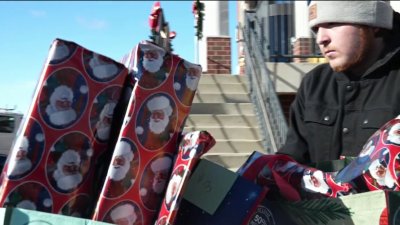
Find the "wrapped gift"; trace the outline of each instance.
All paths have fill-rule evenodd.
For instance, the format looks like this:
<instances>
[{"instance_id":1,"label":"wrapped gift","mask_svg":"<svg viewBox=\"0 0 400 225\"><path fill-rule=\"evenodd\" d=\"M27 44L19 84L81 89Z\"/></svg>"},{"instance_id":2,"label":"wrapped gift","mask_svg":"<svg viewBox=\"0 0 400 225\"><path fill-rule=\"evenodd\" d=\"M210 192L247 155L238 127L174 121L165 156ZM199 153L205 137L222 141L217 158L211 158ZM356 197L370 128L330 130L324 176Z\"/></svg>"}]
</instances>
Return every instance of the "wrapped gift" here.
<instances>
[{"instance_id":1,"label":"wrapped gift","mask_svg":"<svg viewBox=\"0 0 400 225\"><path fill-rule=\"evenodd\" d=\"M340 171L334 178L334 181L344 183L350 181L358 192L362 192L372 190L400 190L400 175L398 171L400 170L400 115L385 124L378 130L367 140L360 153L350 164Z\"/></svg>"},{"instance_id":2,"label":"wrapped gift","mask_svg":"<svg viewBox=\"0 0 400 225\"><path fill-rule=\"evenodd\" d=\"M240 225L247 221L250 214L260 203L265 197L266 190L260 186L241 177L237 174L208 160L202 159L194 171L189 181L182 200L176 218L175 225L218 225L223 224L236 225Z\"/></svg>"},{"instance_id":3,"label":"wrapped gift","mask_svg":"<svg viewBox=\"0 0 400 225\"><path fill-rule=\"evenodd\" d=\"M168 224L174 224L176 215L180 205L181 200L190 176L202 155L215 145L215 139L206 131L193 131L195 132L190 132L184 135L180 143L178 154L175 161L172 174L166 192L158 218L155 224L157 225Z\"/></svg>"},{"instance_id":4,"label":"wrapped gift","mask_svg":"<svg viewBox=\"0 0 400 225\"><path fill-rule=\"evenodd\" d=\"M264 200L253 213L246 225L276 224L283 225L366 225L381 225L388 224L388 208L397 210L400 203L400 201L392 196L390 192L380 190L334 198L306 200L296 202ZM391 207L387 202L395 202ZM390 213L390 217L395 217L395 213Z\"/></svg>"},{"instance_id":5,"label":"wrapped gift","mask_svg":"<svg viewBox=\"0 0 400 225\"><path fill-rule=\"evenodd\" d=\"M137 80L128 107L122 128L121 134L118 139L104 185L93 216L94 220L116 223L120 220L129 220L131 224L152 224L157 217L171 172L174 157L178 150L178 139L183 129L184 123L190 111L191 106L201 73L201 66L190 63L171 53L147 41L143 41L137 45L133 71Z\"/></svg>"},{"instance_id":6,"label":"wrapped gift","mask_svg":"<svg viewBox=\"0 0 400 225\"><path fill-rule=\"evenodd\" d=\"M35 91L29 111L26 115L1 175L0 206L8 206L89 218L91 214L98 190L93 189L95 183L100 181L96 179L95 166L101 154L106 154L110 137L113 114L119 100L127 74L127 68L109 58L91 51L75 43L60 39L56 39L52 44Z\"/></svg>"}]
</instances>

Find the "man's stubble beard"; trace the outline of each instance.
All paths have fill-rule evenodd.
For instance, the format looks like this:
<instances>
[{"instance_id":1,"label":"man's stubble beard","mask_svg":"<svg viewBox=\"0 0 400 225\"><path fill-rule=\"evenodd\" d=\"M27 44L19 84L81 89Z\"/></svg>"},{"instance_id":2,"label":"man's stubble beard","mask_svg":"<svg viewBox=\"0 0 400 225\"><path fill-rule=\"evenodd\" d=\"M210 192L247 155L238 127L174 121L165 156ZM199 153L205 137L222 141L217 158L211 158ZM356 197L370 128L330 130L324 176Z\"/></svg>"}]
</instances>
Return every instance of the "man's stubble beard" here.
<instances>
[{"instance_id":1,"label":"man's stubble beard","mask_svg":"<svg viewBox=\"0 0 400 225\"><path fill-rule=\"evenodd\" d=\"M359 31L360 37L359 41L359 45L357 47L358 51L356 51L356 53L354 57L352 57L347 61L337 66L332 67L333 71L338 72L343 72L351 70L362 65L368 55L369 52L370 54L371 49L370 45L372 41L373 37L368 34L369 30L366 28L360 28Z\"/></svg>"}]
</instances>

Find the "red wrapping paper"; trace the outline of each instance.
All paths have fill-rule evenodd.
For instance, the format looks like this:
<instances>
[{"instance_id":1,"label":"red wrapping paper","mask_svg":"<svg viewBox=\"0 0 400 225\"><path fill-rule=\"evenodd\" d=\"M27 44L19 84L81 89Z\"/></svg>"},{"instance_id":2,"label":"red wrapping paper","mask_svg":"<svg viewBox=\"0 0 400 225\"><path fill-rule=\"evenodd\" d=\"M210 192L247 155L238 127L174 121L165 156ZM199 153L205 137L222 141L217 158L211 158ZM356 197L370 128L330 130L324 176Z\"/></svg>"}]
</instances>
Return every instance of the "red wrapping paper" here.
<instances>
[{"instance_id":1,"label":"red wrapping paper","mask_svg":"<svg viewBox=\"0 0 400 225\"><path fill-rule=\"evenodd\" d=\"M184 135L179 147L179 151L174 165L172 174L166 192L158 217L155 224L158 225L174 224L176 215L178 211L180 202L181 199L185 190L185 187L194 168L203 154L207 153L209 149L215 145L215 140L207 131L193 131L195 132L190 132Z\"/></svg>"},{"instance_id":2,"label":"red wrapping paper","mask_svg":"<svg viewBox=\"0 0 400 225\"><path fill-rule=\"evenodd\" d=\"M184 123L190 111L190 107L201 75L201 66L190 63L173 54L166 52L161 48L148 42L144 41L135 46L136 52L133 70L138 80L135 85L128 107L121 133L106 178L100 197L97 203L93 219L113 223L120 223L120 221L128 221L132 224L152 224L157 216L173 164L172 160L178 150L178 138L183 129Z\"/></svg>"},{"instance_id":3,"label":"red wrapping paper","mask_svg":"<svg viewBox=\"0 0 400 225\"><path fill-rule=\"evenodd\" d=\"M298 163L288 156L284 155L270 155L254 154L239 171L242 176L260 185L267 187L275 196L270 195L270 197L282 197L287 200L294 201L316 198L329 197L334 197L377 190L385 190L396 191L400 189L400 115L385 124L368 139L357 157L348 165L339 171L333 172L326 172L304 165Z\"/></svg>"},{"instance_id":4,"label":"red wrapping paper","mask_svg":"<svg viewBox=\"0 0 400 225\"><path fill-rule=\"evenodd\" d=\"M97 196L93 196L93 183L97 181L94 175L94 167L99 155L105 153L110 132L108 128L113 117L114 108L120 96L124 81L127 77L127 70L123 65L69 41L56 39L52 44L35 91L32 103L18 134L16 140L1 174L0 206L9 206L87 218L90 217Z\"/></svg>"}]
</instances>

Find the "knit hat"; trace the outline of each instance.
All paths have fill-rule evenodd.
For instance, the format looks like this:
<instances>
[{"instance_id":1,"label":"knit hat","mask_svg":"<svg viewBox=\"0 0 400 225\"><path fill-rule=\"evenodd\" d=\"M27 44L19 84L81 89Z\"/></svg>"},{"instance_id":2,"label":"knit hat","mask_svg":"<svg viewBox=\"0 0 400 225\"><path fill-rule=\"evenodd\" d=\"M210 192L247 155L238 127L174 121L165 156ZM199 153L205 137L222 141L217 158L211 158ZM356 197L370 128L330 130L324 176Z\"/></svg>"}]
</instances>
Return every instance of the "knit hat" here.
<instances>
[{"instance_id":1,"label":"knit hat","mask_svg":"<svg viewBox=\"0 0 400 225\"><path fill-rule=\"evenodd\" d=\"M309 27L312 28L318 24L327 23L346 23L366 25L381 28L392 29L393 25L393 10L389 4L382 1L312 1L309 6Z\"/></svg>"}]
</instances>

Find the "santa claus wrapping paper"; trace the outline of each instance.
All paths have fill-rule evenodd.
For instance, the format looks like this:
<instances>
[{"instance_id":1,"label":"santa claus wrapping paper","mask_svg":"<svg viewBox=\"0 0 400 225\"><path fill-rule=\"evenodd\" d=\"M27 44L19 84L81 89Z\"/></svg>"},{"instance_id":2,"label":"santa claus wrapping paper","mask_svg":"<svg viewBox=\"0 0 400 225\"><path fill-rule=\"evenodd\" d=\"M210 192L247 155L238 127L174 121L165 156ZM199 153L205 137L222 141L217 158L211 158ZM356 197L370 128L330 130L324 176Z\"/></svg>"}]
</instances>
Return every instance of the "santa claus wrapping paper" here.
<instances>
[{"instance_id":1,"label":"santa claus wrapping paper","mask_svg":"<svg viewBox=\"0 0 400 225\"><path fill-rule=\"evenodd\" d=\"M190 176L198 162L203 154L207 153L209 149L215 145L215 139L206 131L193 131L195 132L190 132L184 135L180 144L179 145L179 149L173 169L172 175L167 187L165 196L157 219L155 225L174 224L177 212L178 212L181 200Z\"/></svg>"},{"instance_id":2,"label":"santa claus wrapping paper","mask_svg":"<svg viewBox=\"0 0 400 225\"><path fill-rule=\"evenodd\" d=\"M190 111L191 106L201 73L201 66L190 63L154 44L147 41L143 41L135 47L136 53L134 58L133 69L137 81L132 94L125 117L108 172L92 219L119 224L126 220L135 225L143 224L145 225L153 223L158 214L170 176L174 157L177 153L178 139L183 129L184 123ZM184 91L188 89L193 89L192 93ZM197 75L192 76L193 72Z\"/></svg>"},{"instance_id":3,"label":"santa claus wrapping paper","mask_svg":"<svg viewBox=\"0 0 400 225\"><path fill-rule=\"evenodd\" d=\"M0 206L6 206L22 208L85 218L90 217L97 196L93 196L93 183L97 182L95 174L95 165L100 155L106 152L110 135L114 111L121 94L124 83L127 78L127 69L122 65L109 58L91 51L72 42L56 38L52 44L45 64L36 88L30 108L22 124L1 175Z\"/></svg>"}]
</instances>

